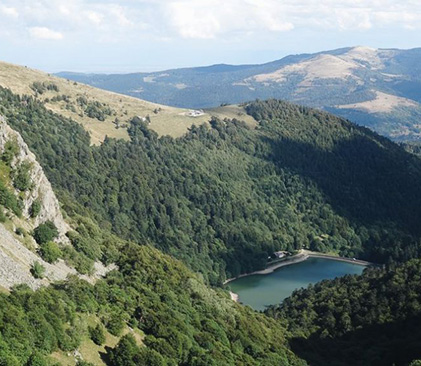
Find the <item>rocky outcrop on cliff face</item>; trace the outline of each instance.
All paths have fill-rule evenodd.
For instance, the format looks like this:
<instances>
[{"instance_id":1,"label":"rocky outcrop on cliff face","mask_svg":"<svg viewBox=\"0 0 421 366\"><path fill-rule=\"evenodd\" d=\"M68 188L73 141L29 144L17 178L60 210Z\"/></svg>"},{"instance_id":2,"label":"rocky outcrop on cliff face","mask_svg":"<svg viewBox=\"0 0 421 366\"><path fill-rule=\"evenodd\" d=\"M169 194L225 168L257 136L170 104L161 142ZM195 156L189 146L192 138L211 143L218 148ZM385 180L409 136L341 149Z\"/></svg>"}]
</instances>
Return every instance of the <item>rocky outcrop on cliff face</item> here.
<instances>
[{"instance_id":1,"label":"rocky outcrop on cliff face","mask_svg":"<svg viewBox=\"0 0 421 366\"><path fill-rule=\"evenodd\" d=\"M31 188L22 192L14 191L15 195L21 197L23 206L21 219L8 212L10 220L6 223L0 223L0 287L8 289L15 285L25 283L33 289L46 285L53 281L64 280L69 274L78 275L77 271L67 265L64 261L60 260L53 264L49 264L36 254L35 249L31 250L30 246L36 247L36 242L27 235L27 241L32 242L29 247L24 245L20 236L15 233L17 225L22 226L28 233L42 223L49 221L54 223L59 233L57 241L64 245L71 245L66 233L71 229L64 219L60 209L59 203L49 182L35 156L30 150L20 135L9 126L4 118L0 116L0 155L4 152L6 143L11 140L17 145L16 153L10 165L15 170L23 163L30 164L29 176ZM78 276L92 283L97 278L104 276L108 271L114 269L115 266L104 267L101 263L95 263L94 267L95 273L92 277ZM39 262L45 269L44 279L35 279L30 271L35 262ZM31 207L36 200L40 205L39 213L35 217L31 217Z\"/></svg>"},{"instance_id":2,"label":"rocky outcrop on cliff face","mask_svg":"<svg viewBox=\"0 0 421 366\"><path fill-rule=\"evenodd\" d=\"M18 240L14 236L3 224L0 224L0 286L6 288L10 288L15 285L25 283L34 290L42 285L46 285L51 281L64 280L70 274L77 274L76 270L67 266L62 260L54 264L50 264L44 261L36 254L28 249ZM31 267L37 261L45 267L45 275L44 279L35 279L30 272Z\"/></svg>"},{"instance_id":3,"label":"rocky outcrop on cliff face","mask_svg":"<svg viewBox=\"0 0 421 366\"><path fill-rule=\"evenodd\" d=\"M60 260L54 264L50 264L41 259L38 255L27 248L2 224L0 224L0 286L4 288L9 289L15 285L24 283L33 289L36 289L43 285L47 285L51 282L55 281L64 280L69 275L78 275L76 270L66 265L64 261ZM95 272L93 276L79 275L79 277L92 283L97 279L104 276L110 271L118 267L114 265L110 265L106 267L101 263L97 262L94 266ZM29 271L35 262L39 262L45 269L45 274L43 279L35 279Z\"/></svg>"},{"instance_id":4,"label":"rocky outcrop on cliff face","mask_svg":"<svg viewBox=\"0 0 421 366\"><path fill-rule=\"evenodd\" d=\"M34 228L47 221L52 221L58 229L59 235L58 241L68 243L68 239L65 235L70 228L68 224L64 221L60 208L59 203L55 195L50 183L44 173L42 168L36 159L35 155L31 152L19 133L10 128L4 119L0 115L0 153L3 152L6 142L12 139L16 142L19 148L18 152L11 165L16 167L25 162L30 163L31 167L30 172L30 178L33 188L23 193L23 215L25 219L30 220L30 209L35 201L40 202L40 212L35 218L31 219L31 222Z\"/></svg>"}]
</instances>

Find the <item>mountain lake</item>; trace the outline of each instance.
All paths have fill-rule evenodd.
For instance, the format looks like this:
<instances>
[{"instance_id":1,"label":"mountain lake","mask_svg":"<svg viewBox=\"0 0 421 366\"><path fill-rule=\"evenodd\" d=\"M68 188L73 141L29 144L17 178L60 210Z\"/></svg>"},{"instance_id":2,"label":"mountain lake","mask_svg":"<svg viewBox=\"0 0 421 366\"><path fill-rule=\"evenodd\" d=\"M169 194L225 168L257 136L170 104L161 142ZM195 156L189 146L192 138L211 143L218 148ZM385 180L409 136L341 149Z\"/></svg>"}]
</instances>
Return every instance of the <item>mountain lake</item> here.
<instances>
[{"instance_id":1,"label":"mountain lake","mask_svg":"<svg viewBox=\"0 0 421 366\"><path fill-rule=\"evenodd\" d=\"M311 257L304 261L282 267L269 274L263 275L252 275L243 277L232 281L227 284L232 292L238 294L240 303L247 305L258 311L264 310L270 305L280 304L284 299L291 295L294 290L305 287L325 279L332 279L349 274L361 274L366 267L362 265L353 263L321 258L313 258Z\"/></svg>"}]
</instances>

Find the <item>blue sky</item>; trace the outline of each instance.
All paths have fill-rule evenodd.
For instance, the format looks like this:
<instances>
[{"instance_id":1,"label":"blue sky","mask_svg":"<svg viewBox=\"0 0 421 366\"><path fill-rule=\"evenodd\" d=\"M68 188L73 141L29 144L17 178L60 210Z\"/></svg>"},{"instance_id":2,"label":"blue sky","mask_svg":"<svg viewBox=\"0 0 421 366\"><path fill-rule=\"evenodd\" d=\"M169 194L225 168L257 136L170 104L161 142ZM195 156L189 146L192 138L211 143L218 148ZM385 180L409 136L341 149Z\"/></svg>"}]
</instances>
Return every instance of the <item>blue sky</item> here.
<instances>
[{"instance_id":1,"label":"blue sky","mask_svg":"<svg viewBox=\"0 0 421 366\"><path fill-rule=\"evenodd\" d=\"M0 60L29 66L51 72L63 71L108 72L151 71L180 67L227 63L236 64L268 62L290 54L315 52L349 46L361 45L379 48L408 48L421 47L421 0L251 0L132 0L118 1L98 0L0 0Z\"/></svg>"}]
</instances>

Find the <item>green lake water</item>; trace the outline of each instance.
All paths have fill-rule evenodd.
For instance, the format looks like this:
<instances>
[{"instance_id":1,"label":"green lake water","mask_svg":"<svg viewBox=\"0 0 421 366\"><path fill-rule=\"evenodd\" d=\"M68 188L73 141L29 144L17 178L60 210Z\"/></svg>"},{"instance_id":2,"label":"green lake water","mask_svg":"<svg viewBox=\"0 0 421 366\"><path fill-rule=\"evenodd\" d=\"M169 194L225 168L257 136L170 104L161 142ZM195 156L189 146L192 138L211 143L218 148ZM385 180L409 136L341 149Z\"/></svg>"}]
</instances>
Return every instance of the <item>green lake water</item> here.
<instances>
[{"instance_id":1,"label":"green lake water","mask_svg":"<svg viewBox=\"0 0 421 366\"><path fill-rule=\"evenodd\" d=\"M244 304L250 306L256 310L263 310L269 305L279 304L295 290L303 287L307 287L310 283L315 283L325 279L331 279L349 274L361 274L365 267L360 265L334 260L318 258L310 258L305 261L299 263L281 267L274 272L266 275L253 275L237 279L229 283L230 290L239 295L239 301Z\"/></svg>"}]
</instances>

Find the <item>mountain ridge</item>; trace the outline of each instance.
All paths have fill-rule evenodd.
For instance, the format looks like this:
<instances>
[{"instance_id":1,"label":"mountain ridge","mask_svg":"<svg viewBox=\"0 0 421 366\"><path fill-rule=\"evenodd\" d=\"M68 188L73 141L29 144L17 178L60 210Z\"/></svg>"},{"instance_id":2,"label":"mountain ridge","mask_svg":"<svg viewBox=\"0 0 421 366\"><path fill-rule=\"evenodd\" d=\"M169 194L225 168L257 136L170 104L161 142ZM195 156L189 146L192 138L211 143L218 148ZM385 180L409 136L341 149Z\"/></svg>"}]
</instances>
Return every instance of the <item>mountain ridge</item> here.
<instances>
[{"instance_id":1,"label":"mountain ridge","mask_svg":"<svg viewBox=\"0 0 421 366\"><path fill-rule=\"evenodd\" d=\"M148 119L151 128L162 134L177 136L184 134L191 125L204 123L211 117L207 113L194 117L189 117L189 110L171 107L141 100L137 98L95 88L91 86L65 79L23 66L16 65L0 61L0 85L19 95L30 95L43 102L48 109L58 114L74 120L83 125L86 130L90 133L93 144L100 144L106 136L124 139L128 140L127 126L130 119L136 117Z\"/></svg>"},{"instance_id":2,"label":"mountain ridge","mask_svg":"<svg viewBox=\"0 0 421 366\"><path fill-rule=\"evenodd\" d=\"M374 130L397 141L416 140L421 139L421 127L418 122L421 115L421 108L419 94L421 87L417 65L421 59L421 48L402 50L391 48L378 49L360 46L308 54L290 55L278 60L258 65L215 65L193 68L185 68L149 73L109 74L79 74L57 73L63 77L67 77L98 87L149 100L179 107L204 108L216 107L221 104L233 104L246 102L250 100L274 98L287 100L309 106L328 110ZM378 93L387 94L387 99L377 100ZM385 109L380 109L378 105L385 105Z\"/></svg>"}]
</instances>

